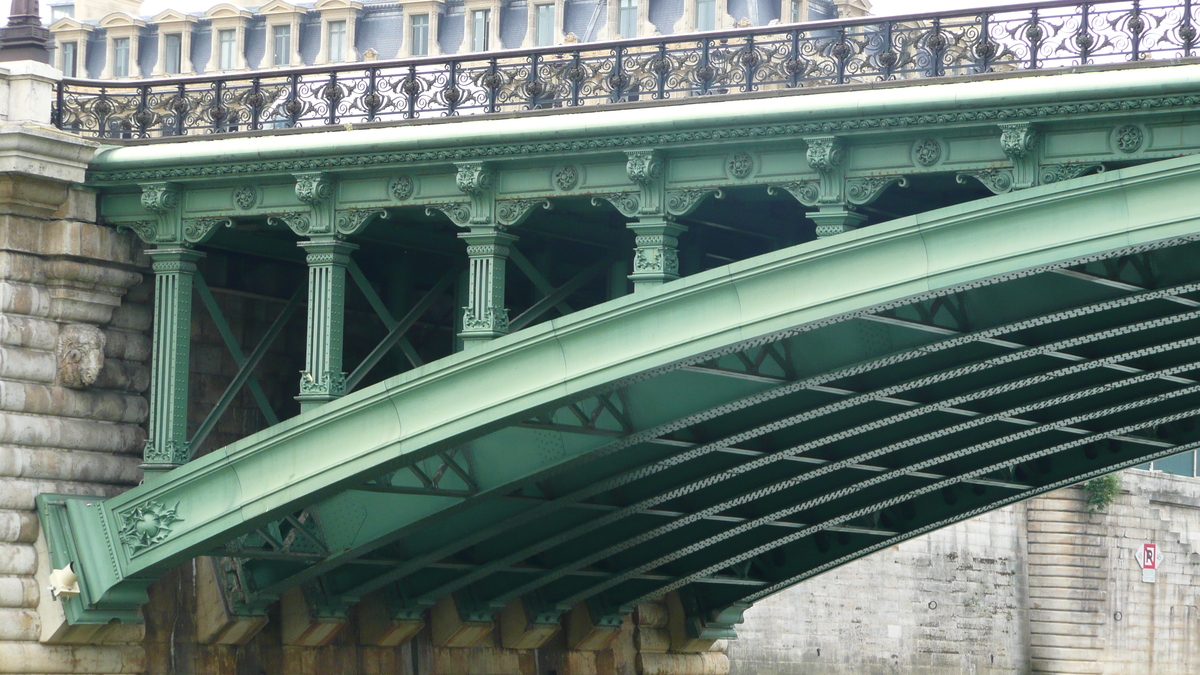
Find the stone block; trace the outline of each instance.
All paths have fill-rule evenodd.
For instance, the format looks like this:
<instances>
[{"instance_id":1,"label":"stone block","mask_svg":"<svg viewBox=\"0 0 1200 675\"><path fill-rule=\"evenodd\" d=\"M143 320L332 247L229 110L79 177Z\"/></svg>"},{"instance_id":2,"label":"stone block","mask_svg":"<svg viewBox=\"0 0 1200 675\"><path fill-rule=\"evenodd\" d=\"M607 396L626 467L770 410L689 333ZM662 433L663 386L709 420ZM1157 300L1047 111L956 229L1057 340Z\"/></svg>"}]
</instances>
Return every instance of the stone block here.
<instances>
[{"instance_id":1,"label":"stone block","mask_svg":"<svg viewBox=\"0 0 1200 675\"><path fill-rule=\"evenodd\" d=\"M395 647L406 644L424 628L425 622L421 620L395 618L389 608L385 599L380 594L368 594L357 604L357 616L358 632L360 644L382 647Z\"/></svg>"},{"instance_id":2,"label":"stone block","mask_svg":"<svg viewBox=\"0 0 1200 675\"><path fill-rule=\"evenodd\" d=\"M570 650L581 651L595 651L607 648L617 637L621 627L599 626L593 623L590 613L585 603L581 602L572 607L567 616L567 645Z\"/></svg>"},{"instance_id":3,"label":"stone block","mask_svg":"<svg viewBox=\"0 0 1200 675\"><path fill-rule=\"evenodd\" d=\"M283 593L280 600L282 639L283 644L298 647L319 647L328 645L340 634L347 624L347 619L340 617L319 617L314 615L302 589L297 586Z\"/></svg>"},{"instance_id":4,"label":"stone block","mask_svg":"<svg viewBox=\"0 0 1200 675\"><path fill-rule=\"evenodd\" d=\"M494 622L463 621L452 596L445 596L438 601L430 611L433 644L437 647L465 648L475 646L491 635L494 628Z\"/></svg>"},{"instance_id":5,"label":"stone block","mask_svg":"<svg viewBox=\"0 0 1200 675\"><path fill-rule=\"evenodd\" d=\"M227 600L223 591L223 573L219 568L218 562L210 557L205 556L196 559L196 577L195 581L197 614L196 621L197 641L203 644L245 645L267 624L267 616L239 616L230 612Z\"/></svg>"},{"instance_id":6,"label":"stone block","mask_svg":"<svg viewBox=\"0 0 1200 675\"><path fill-rule=\"evenodd\" d=\"M504 648L528 650L538 649L558 633L561 628L560 624L551 624L535 623L530 621L522 601L518 599L509 603L500 613L499 617L501 644Z\"/></svg>"},{"instance_id":7,"label":"stone block","mask_svg":"<svg viewBox=\"0 0 1200 675\"><path fill-rule=\"evenodd\" d=\"M728 675L730 668L730 663L725 654L713 652L695 654L638 654L636 667L639 675Z\"/></svg>"}]
</instances>

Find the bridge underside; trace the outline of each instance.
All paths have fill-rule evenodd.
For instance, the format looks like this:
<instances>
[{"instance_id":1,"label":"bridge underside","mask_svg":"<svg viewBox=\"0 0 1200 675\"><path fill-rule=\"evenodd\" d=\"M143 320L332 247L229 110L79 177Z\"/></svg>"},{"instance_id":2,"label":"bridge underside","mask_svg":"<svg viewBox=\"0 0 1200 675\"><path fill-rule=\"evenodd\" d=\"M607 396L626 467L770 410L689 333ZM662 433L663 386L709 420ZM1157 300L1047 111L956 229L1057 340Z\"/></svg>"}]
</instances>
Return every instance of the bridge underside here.
<instances>
[{"instance_id":1,"label":"bridge underside","mask_svg":"<svg viewBox=\"0 0 1200 675\"><path fill-rule=\"evenodd\" d=\"M758 599L868 553L1031 495L1200 446L1200 264L1200 211L1187 198L1200 172L1200 162L1185 157L951 207L761 256L575 313L380 382L182 466L164 477L104 503L44 494L39 501L56 568L75 562L84 594L67 602L68 615L77 622L135 619L147 585L165 569L198 555L220 555L234 614L257 615L289 589L302 588L315 616L337 617L366 597L382 600L394 619L418 621L427 608L452 600L462 622L489 622L500 610L524 612L530 630L557 625L567 609L586 607L595 627L614 626L638 603L676 591L692 638L730 637L743 609Z\"/></svg>"}]
</instances>

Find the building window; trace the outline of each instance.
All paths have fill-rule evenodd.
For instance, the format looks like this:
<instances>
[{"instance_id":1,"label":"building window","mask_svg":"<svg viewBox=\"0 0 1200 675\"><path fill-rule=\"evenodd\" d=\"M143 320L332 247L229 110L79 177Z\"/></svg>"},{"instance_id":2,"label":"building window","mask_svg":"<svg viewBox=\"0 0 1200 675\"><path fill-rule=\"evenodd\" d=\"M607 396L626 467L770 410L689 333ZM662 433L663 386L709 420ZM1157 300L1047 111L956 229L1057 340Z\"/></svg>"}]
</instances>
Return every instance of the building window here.
<instances>
[{"instance_id":1,"label":"building window","mask_svg":"<svg viewBox=\"0 0 1200 675\"><path fill-rule=\"evenodd\" d=\"M73 18L74 14L74 5L59 5L51 7L51 23L55 22L63 18Z\"/></svg>"},{"instance_id":2,"label":"building window","mask_svg":"<svg viewBox=\"0 0 1200 675\"><path fill-rule=\"evenodd\" d=\"M130 38L116 38L113 42L113 64L112 73L114 78L123 78L129 76L130 68Z\"/></svg>"},{"instance_id":3,"label":"building window","mask_svg":"<svg viewBox=\"0 0 1200 675\"><path fill-rule=\"evenodd\" d=\"M536 6L535 43L538 46L549 46L554 44L555 40L554 32L555 18L555 5L551 4L541 4Z\"/></svg>"},{"instance_id":4,"label":"building window","mask_svg":"<svg viewBox=\"0 0 1200 675\"><path fill-rule=\"evenodd\" d=\"M429 52L429 15L421 14L423 15L414 15L411 20L411 54L414 56L426 56Z\"/></svg>"},{"instance_id":5,"label":"building window","mask_svg":"<svg viewBox=\"0 0 1200 675\"><path fill-rule=\"evenodd\" d=\"M801 0L791 0L789 7L789 23L799 23L802 21L801 12Z\"/></svg>"},{"instance_id":6,"label":"building window","mask_svg":"<svg viewBox=\"0 0 1200 675\"><path fill-rule=\"evenodd\" d=\"M341 62L345 60L346 48L346 21L331 21L328 25L328 61L331 63Z\"/></svg>"},{"instance_id":7,"label":"building window","mask_svg":"<svg viewBox=\"0 0 1200 675\"><path fill-rule=\"evenodd\" d=\"M490 15L490 10L474 10L472 13L473 44L472 45L473 51L480 52L487 51L489 47Z\"/></svg>"},{"instance_id":8,"label":"building window","mask_svg":"<svg viewBox=\"0 0 1200 675\"><path fill-rule=\"evenodd\" d=\"M700 31L708 31L715 30L716 26L716 0L696 0L696 28Z\"/></svg>"},{"instance_id":9,"label":"building window","mask_svg":"<svg viewBox=\"0 0 1200 675\"><path fill-rule=\"evenodd\" d=\"M291 43L291 26L287 25L275 25L272 29L272 64L276 66L284 66L290 64Z\"/></svg>"},{"instance_id":10,"label":"building window","mask_svg":"<svg viewBox=\"0 0 1200 675\"><path fill-rule=\"evenodd\" d=\"M636 37L638 34L638 15L637 0L619 0L618 19L618 33L621 37L628 38Z\"/></svg>"},{"instance_id":11,"label":"building window","mask_svg":"<svg viewBox=\"0 0 1200 675\"><path fill-rule=\"evenodd\" d=\"M164 39L165 57L165 73L171 75L176 75L182 72L182 34L167 34Z\"/></svg>"},{"instance_id":12,"label":"building window","mask_svg":"<svg viewBox=\"0 0 1200 675\"><path fill-rule=\"evenodd\" d=\"M61 55L61 69L65 77L77 77L77 42L67 42L62 44Z\"/></svg>"},{"instance_id":13,"label":"building window","mask_svg":"<svg viewBox=\"0 0 1200 675\"><path fill-rule=\"evenodd\" d=\"M219 31L218 38L218 46L219 50L218 67L221 70L231 70L235 68L236 36L236 31L232 29L227 29Z\"/></svg>"}]
</instances>

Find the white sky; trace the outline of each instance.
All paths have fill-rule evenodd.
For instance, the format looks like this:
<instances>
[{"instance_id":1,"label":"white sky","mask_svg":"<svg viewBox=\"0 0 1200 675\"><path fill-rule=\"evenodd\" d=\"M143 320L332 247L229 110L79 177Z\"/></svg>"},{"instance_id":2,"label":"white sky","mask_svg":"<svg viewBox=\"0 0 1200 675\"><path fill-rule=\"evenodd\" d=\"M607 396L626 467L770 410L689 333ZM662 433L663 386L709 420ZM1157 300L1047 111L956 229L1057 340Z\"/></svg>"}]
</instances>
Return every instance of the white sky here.
<instances>
[{"instance_id":1,"label":"white sky","mask_svg":"<svg viewBox=\"0 0 1200 675\"><path fill-rule=\"evenodd\" d=\"M1022 0L873 0L873 14L881 15L915 13L925 11L934 11L1013 4ZM213 0L146 0L142 6L141 15L154 15L168 8L191 12L201 12L219 3ZM41 0L43 15L47 15L49 2L58 0ZM248 0L243 4L250 5L265 4L268 0ZM0 7L8 7L10 0L0 0Z\"/></svg>"}]
</instances>

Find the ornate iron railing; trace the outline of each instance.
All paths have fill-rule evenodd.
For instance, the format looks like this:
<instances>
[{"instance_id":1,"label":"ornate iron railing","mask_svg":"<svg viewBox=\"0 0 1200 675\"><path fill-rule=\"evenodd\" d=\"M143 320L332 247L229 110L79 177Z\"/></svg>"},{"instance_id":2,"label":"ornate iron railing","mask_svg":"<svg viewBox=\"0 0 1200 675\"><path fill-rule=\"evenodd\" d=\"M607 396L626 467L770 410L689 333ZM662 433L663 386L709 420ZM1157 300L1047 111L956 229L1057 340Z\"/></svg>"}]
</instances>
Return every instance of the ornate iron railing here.
<instances>
[{"instance_id":1,"label":"ornate iron railing","mask_svg":"<svg viewBox=\"0 0 1200 675\"><path fill-rule=\"evenodd\" d=\"M121 82L69 79L60 82L53 117L57 126L91 136L133 139L395 121L448 116L570 108L881 81L1188 58L1197 51L1197 30L1191 0L1102 1L1037 3L964 11L833 21L444 57L356 63L244 73Z\"/></svg>"}]
</instances>

